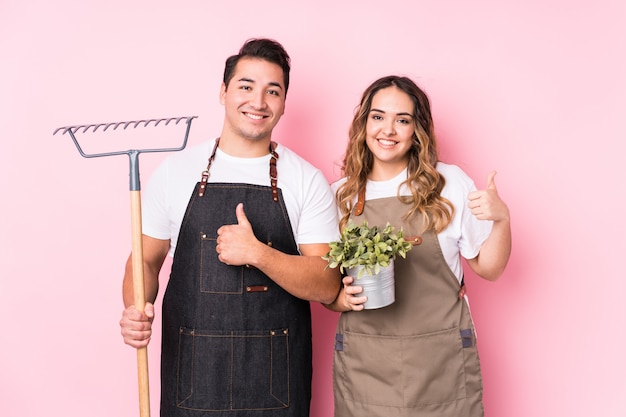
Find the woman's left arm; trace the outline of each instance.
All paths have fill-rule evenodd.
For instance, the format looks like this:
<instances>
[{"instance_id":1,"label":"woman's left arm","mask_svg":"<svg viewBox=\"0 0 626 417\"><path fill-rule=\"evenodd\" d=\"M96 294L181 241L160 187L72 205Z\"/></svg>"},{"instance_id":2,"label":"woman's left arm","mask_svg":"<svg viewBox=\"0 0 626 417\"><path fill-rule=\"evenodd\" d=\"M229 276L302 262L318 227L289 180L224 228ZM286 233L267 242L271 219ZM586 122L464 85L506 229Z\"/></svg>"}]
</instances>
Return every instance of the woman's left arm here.
<instances>
[{"instance_id":1,"label":"woman's left arm","mask_svg":"<svg viewBox=\"0 0 626 417\"><path fill-rule=\"evenodd\" d=\"M497 172L493 171L488 176L486 189L472 192L468 195L469 202L468 206L475 217L480 220L489 220L493 221L492 231L481 247L479 253L475 258L466 260L468 264L474 272L483 278L492 281L497 280L503 272L508 262L510 256L512 243L509 210L507 206L498 194L494 179Z\"/></svg>"}]
</instances>

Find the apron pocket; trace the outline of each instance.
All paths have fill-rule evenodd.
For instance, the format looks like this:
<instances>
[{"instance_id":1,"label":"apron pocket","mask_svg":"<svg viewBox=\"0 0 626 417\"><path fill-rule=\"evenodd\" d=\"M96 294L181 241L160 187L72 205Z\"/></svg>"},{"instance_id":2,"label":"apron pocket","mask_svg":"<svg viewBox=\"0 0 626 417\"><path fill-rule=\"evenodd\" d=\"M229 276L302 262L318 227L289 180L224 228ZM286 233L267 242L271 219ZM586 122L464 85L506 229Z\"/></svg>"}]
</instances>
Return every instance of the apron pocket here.
<instances>
[{"instance_id":1,"label":"apron pocket","mask_svg":"<svg viewBox=\"0 0 626 417\"><path fill-rule=\"evenodd\" d=\"M362 404L398 407L402 407L403 403L402 393L398 386L398 382L401 381L403 369L400 340L395 337L374 336L349 332L344 332L342 350L335 350L335 382L341 398Z\"/></svg>"},{"instance_id":2,"label":"apron pocket","mask_svg":"<svg viewBox=\"0 0 626 417\"><path fill-rule=\"evenodd\" d=\"M208 411L281 409L289 407L289 380L288 329L250 331L205 331L180 328L177 391L177 406L181 408Z\"/></svg>"},{"instance_id":3,"label":"apron pocket","mask_svg":"<svg viewBox=\"0 0 626 417\"><path fill-rule=\"evenodd\" d=\"M445 331L412 336L382 336L345 332L343 342L343 351L335 351L335 378L340 380L337 385L343 397L362 404L392 407L410 408L451 402L465 397L463 349L458 328Z\"/></svg>"},{"instance_id":4,"label":"apron pocket","mask_svg":"<svg viewBox=\"0 0 626 417\"><path fill-rule=\"evenodd\" d=\"M201 241L200 268L200 291L205 293L224 294L243 294L243 267L229 266L217 260L216 243L216 239L203 236Z\"/></svg>"},{"instance_id":5,"label":"apron pocket","mask_svg":"<svg viewBox=\"0 0 626 417\"><path fill-rule=\"evenodd\" d=\"M406 372L404 386L408 407L414 407L452 402L466 397L465 383L463 342L458 328L412 337L404 339L404 348L405 355L404 360Z\"/></svg>"}]
</instances>

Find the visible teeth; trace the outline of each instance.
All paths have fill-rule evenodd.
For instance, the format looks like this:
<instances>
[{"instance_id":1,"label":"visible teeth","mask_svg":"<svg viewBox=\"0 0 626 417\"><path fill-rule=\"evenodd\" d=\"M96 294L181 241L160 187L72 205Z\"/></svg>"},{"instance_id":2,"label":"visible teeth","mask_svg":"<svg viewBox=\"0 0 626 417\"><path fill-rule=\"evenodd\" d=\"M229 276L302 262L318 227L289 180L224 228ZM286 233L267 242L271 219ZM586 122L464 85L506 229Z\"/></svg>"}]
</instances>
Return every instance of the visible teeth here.
<instances>
[{"instance_id":1,"label":"visible teeth","mask_svg":"<svg viewBox=\"0 0 626 417\"><path fill-rule=\"evenodd\" d=\"M262 115L257 115L249 113L247 113L247 115L248 117L256 120L260 120L264 118L263 117Z\"/></svg>"},{"instance_id":2,"label":"visible teeth","mask_svg":"<svg viewBox=\"0 0 626 417\"><path fill-rule=\"evenodd\" d=\"M391 146L396 144L396 142L391 140L380 139L377 141L383 145Z\"/></svg>"}]
</instances>

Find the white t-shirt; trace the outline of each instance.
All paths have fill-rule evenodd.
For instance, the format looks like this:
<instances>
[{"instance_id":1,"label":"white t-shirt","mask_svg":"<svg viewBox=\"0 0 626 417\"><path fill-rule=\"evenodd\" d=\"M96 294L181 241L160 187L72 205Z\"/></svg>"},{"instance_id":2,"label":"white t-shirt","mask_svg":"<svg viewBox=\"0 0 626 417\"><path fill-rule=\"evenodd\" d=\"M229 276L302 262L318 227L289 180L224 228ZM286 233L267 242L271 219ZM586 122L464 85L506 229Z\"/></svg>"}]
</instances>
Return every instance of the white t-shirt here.
<instances>
[{"instance_id":1,"label":"white t-shirt","mask_svg":"<svg viewBox=\"0 0 626 417\"><path fill-rule=\"evenodd\" d=\"M491 232L492 221L479 220L473 215L468 207L468 194L476 189L474 182L459 167L439 162L435 168L446 178L446 183L442 191L442 196L448 199L455 208L455 214L449 226L437 235L445 259L450 268L460 282L463 276L461 256L467 259L471 259L477 256L482 245ZM407 169L392 179L384 181L368 181L366 187L366 201L383 198L397 197L400 184L407 178ZM345 181L344 177L331 185L333 192ZM401 191L401 195L411 195L408 189L405 185Z\"/></svg>"},{"instance_id":2,"label":"white t-shirt","mask_svg":"<svg viewBox=\"0 0 626 417\"><path fill-rule=\"evenodd\" d=\"M181 223L192 192L208 162L214 143L213 139L170 156L159 166L152 176L142 196L142 214L143 234L159 239L171 239L170 256L174 254ZM276 149L279 156L277 163L278 185L282 192L295 238L297 244L327 243L339 237L334 199L329 185L323 174L316 168L292 151L279 144ZM256 158L240 158L231 156L218 149L210 170L209 183L243 183L270 186L269 163L270 155Z\"/></svg>"}]
</instances>

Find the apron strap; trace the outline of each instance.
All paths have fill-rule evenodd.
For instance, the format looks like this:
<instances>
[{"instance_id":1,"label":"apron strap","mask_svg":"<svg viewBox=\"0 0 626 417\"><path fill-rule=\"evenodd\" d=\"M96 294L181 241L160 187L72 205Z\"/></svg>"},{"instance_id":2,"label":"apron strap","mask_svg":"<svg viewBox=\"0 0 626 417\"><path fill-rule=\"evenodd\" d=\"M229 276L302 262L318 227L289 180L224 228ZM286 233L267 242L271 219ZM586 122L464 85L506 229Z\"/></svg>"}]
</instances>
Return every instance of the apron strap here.
<instances>
[{"instance_id":1,"label":"apron strap","mask_svg":"<svg viewBox=\"0 0 626 417\"><path fill-rule=\"evenodd\" d=\"M461 281L458 295L459 297L459 299L463 299L467 292L464 280L464 276L463 274Z\"/></svg>"},{"instance_id":2,"label":"apron strap","mask_svg":"<svg viewBox=\"0 0 626 417\"><path fill-rule=\"evenodd\" d=\"M279 157L278 153L275 150L277 146L276 142L271 141L269 149L270 151L270 166L269 170L270 182L272 190L272 198L274 202L278 202L277 175L277 161ZM202 172L200 184L198 191L198 196L203 197L210 174L210 169L216 154L220 138L217 138L211 154L208 161L207 167Z\"/></svg>"},{"instance_id":3,"label":"apron strap","mask_svg":"<svg viewBox=\"0 0 626 417\"><path fill-rule=\"evenodd\" d=\"M355 216L359 216L363 213L365 202L365 194L366 190L364 186L363 188L359 189L357 202L354 208L354 214Z\"/></svg>"},{"instance_id":4,"label":"apron strap","mask_svg":"<svg viewBox=\"0 0 626 417\"><path fill-rule=\"evenodd\" d=\"M270 168L269 173L272 192L272 198L274 202L278 202L277 177L277 170L276 166L279 156L275 150L277 146L276 142L270 141L270 156L271 154L270 163Z\"/></svg>"},{"instance_id":5,"label":"apron strap","mask_svg":"<svg viewBox=\"0 0 626 417\"><path fill-rule=\"evenodd\" d=\"M205 191L206 185L210 176L210 169L213 161L215 157L219 142L220 138L217 138L211 154L208 161L208 165L202 173L202 175L198 192L198 197L203 197Z\"/></svg>"}]
</instances>

